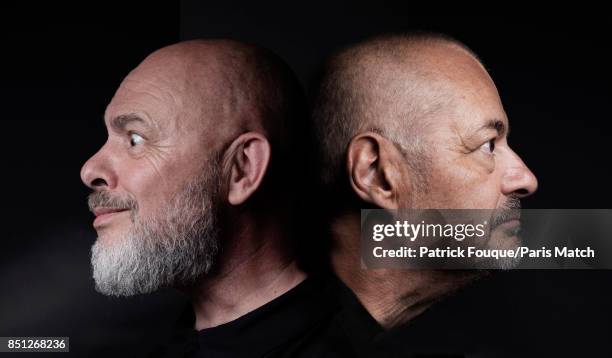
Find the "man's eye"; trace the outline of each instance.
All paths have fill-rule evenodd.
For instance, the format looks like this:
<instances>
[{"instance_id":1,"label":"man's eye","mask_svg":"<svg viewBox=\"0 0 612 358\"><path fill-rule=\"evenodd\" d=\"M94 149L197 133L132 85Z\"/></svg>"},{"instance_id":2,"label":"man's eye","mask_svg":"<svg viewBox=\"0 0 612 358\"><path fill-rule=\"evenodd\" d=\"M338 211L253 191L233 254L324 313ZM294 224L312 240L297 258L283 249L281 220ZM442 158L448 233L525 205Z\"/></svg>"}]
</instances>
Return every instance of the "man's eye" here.
<instances>
[{"instance_id":1,"label":"man's eye","mask_svg":"<svg viewBox=\"0 0 612 358\"><path fill-rule=\"evenodd\" d=\"M488 153L489 154L493 153L495 148L495 141L496 140L492 139L481 145L480 149Z\"/></svg>"},{"instance_id":2,"label":"man's eye","mask_svg":"<svg viewBox=\"0 0 612 358\"><path fill-rule=\"evenodd\" d=\"M131 133L129 134L130 142L130 146L132 146L132 147L143 143L144 142L144 138L138 134L136 133Z\"/></svg>"}]
</instances>

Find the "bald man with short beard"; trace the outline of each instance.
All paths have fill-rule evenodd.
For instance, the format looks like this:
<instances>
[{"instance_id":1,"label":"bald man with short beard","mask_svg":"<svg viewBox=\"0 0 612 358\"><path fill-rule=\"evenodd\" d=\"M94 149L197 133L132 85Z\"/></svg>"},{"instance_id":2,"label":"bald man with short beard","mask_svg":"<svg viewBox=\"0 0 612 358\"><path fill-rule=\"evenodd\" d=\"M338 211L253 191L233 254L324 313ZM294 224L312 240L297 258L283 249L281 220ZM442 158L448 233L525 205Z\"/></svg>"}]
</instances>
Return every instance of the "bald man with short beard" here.
<instances>
[{"instance_id":1,"label":"bald man with short beard","mask_svg":"<svg viewBox=\"0 0 612 358\"><path fill-rule=\"evenodd\" d=\"M330 254L331 263L337 276L348 289L345 293L346 306L351 307L346 316L360 316L352 330L361 336L360 342L369 339L375 352L408 341L406 337L396 336L392 344L373 344L387 334L383 331L405 326L441 299L482 275L482 271L371 269L362 269L360 257L360 208L398 209L518 209L520 199L533 193L537 187L537 180L507 142L509 122L492 79L474 53L461 43L442 35L421 33L374 38L341 51L328 61L316 92L312 116L317 142L319 172L324 196L330 203L326 216L333 248Z\"/></svg>"},{"instance_id":2,"label":"bald man with short beard","mask_svg":"<svg viewBox=\"0 0 612 358\"><path fill-rule=\"evenodd\" d=\"M124 79L107 108L104 117L108 133L107 142L82 166L81 179L92 191L88 204L95 217L93 224L98 236L92 250L92 266L96 289L105 295L126 296L149 293L165 287L178 288L188 295L193 304L186 317L188 335L156 354L163 356L189 356L240 357L282 356L296 342L303 339L330 311L321 283L305 274L297 265L290 225L292 201L285 188L297 175L290 162L292 128L305 113L300 87L291 70L274 55L258 47L228 40L193 40L160 49L149 56Z\"/></svg>"}]
</instances>

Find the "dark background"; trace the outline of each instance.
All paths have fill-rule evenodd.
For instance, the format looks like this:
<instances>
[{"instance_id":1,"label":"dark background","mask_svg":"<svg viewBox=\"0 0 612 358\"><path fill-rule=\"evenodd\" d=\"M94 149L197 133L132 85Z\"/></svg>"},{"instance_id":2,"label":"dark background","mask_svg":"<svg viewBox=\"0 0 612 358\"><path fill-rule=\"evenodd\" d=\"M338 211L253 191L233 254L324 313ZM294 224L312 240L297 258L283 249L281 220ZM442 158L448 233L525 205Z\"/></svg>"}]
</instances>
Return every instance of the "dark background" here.
<instances>
[{"instance_id":1,"label":"dark background","mask_svg":"<svg viewBox=\"0 0 612 358\"><path fill-rule=\"evenodd\" d=\"M89 249L95 238L85 200L88 192L79 179L80 166L103 144L106 136L102 120L103 111L123 77L151 51L182 39L201 37L226 37L255 42L275 51L291 65L305 85L309 84L321 60L336 49L374 34L414 29L442 31L464 42L480 56L498 87L513 129L509 142L537 176L540 184L538 193L523 202L527 208L610 208L610 116L608 108L611 92L609 18L600 12L553 15L549 12L481 16L419 10L409 3L311 3L260 7L254 3L184 2L128 8L106 2L84 8L4 8L2 25L1 100L2 211L0 215L3 230L0 258L0 336L71 336L71 356L127 356L164 337L186 301L176 292L166 291L147 296L115 300L95 293L89 265ZM571 353L584 351L599 356L611 355L609 346L612 292L610 271L518 271L500 274L473 287L456 299L462 313L448 318L455 330L472 332L477 351L501 356L526 350ZM440 329L440 340L445 340L449 330Z\"/></svg>"}]
</instances>

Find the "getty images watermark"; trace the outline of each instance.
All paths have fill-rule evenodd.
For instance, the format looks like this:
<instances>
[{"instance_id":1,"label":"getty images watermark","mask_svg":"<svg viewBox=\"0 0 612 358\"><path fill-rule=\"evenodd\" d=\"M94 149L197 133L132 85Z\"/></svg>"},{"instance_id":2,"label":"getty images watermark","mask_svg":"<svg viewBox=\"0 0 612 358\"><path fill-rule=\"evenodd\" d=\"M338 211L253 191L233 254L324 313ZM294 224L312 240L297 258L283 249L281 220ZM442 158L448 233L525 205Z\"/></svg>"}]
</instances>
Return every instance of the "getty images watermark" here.
<instances>
[{"instance_id":1,"label":"getty images watermark","mask_svg":"<svg viewBox=\"0 0 612 358\"><path fill-rule=\"evenodd\" d=\"M420 268L443 269L495 269L534 268L547 269L570 268L612 268L612 210L588 210L584 209L568 210L530 209L469 210L465 209L451 210L426 210L405 209L401 210L362 210L361 225L361 249L362 263L365 268Z\"/></svg>"}]
</instances>

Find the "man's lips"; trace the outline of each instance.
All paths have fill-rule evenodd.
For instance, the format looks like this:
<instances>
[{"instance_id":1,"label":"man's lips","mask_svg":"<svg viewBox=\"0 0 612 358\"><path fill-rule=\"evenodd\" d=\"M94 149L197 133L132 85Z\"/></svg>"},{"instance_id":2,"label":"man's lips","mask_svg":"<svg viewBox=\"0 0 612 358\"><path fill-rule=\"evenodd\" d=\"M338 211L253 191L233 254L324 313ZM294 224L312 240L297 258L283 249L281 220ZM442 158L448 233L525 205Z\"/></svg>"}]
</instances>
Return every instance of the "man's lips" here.
<instances>
[{"instance_id":1,"label":"man's lips","mask_svg":"<svg viewBox=\"0 0 612 358\"><path fill-rule=\"evenodd\" d=\"M94 228L101 226L118 214L129 211L129 209L99 207L92 210L93 213L96 217L93 223Z\"/></svg>"},{"instance_id":2,"label":"man's lips","mask_svg":"<svg viewBox=\"0 0 612 358\"><path fill-rule=\"evenodd\" d=\"M502 224L510 223L515 224L518 222L520 225L521 214L520 210L514 209L512 209L505 212L504 218L503 216L501 221L500 219L495 226L504 225Z\"/></svg>"},{"instance_id":3,"label":"man's lips","mask_svg":"<svg viewBox=\"0 0 612 358\"><path fill-rule=\"evenodd\" d=\"M504 235L511 236L516 236L519 232L521 227L521 223L519 219L514 218L504 222L499 225L494 229L497 230L495 231L500 230L506 234Z\"/></svg>"}]
</instances>

